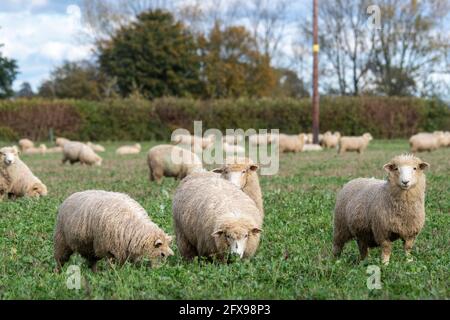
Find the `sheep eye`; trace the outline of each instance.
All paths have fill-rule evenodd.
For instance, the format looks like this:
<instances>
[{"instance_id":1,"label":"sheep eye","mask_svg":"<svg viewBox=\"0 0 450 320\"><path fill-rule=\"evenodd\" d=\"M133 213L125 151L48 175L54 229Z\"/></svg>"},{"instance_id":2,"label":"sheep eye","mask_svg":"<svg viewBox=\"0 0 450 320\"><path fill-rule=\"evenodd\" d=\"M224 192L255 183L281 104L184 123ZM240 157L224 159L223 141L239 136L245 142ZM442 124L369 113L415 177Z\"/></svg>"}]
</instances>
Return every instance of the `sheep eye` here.
<instances>
[{"instance_id":1,"label":"sheep eye","mask_svg":"<svg viewBox=\"0 0 450 320\"><path fill-rule=\"evenodd\" d=\"M248 238L248 234L247 235L246 233L245 238Z\"/></svg>"},{"instance_id":2,"label":"sheep eye","mask_svg":"<svg viewBox=\"0 0 450 320\"><path fill-rule=\"evenodd\" d=\"M397 167L393 170L398 171L399 169Z\"/></svg>"},{"instance_id":3,"label":"sheep eye","mask_svg":"<svg viewBox=\"0 0 450 320\"><path fill-rule=\"evenodd\" d=\"M417 170L417 168L415 167L412 169Z\"/></svg>"},{"instance_id":4,"label":"sheep eye","mask_svg":"<svg viewBox=\"0 0 450 320\"><path fill-rule=\"evenodd\" d=\"M243 170L242 172L243 174L246 173L246 170Z\"/></svg>"}]
</instances>

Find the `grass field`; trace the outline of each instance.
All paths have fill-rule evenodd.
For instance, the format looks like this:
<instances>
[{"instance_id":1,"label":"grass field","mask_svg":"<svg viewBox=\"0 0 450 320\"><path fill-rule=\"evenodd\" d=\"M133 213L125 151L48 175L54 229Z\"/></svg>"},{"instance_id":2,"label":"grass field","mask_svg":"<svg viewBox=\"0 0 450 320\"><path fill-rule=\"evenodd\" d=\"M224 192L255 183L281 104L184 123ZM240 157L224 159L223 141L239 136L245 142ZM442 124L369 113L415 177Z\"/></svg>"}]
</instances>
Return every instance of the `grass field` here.
<instances>
[{"instance_id":1,"label":"grass field","mask_svg":"<svg viewBox=\"0 0 450 320\"><path fill-rule=\"evenodd\" d=\"M174 245L175 255L159 268L149 269L142 265L125 264L122 268L101 260L96 274L90 271L80 256L74 255L61 274L52 273L54 268L52 236L58 206L73 192L90 189L102 189L127 193L142 205L156 223L173 235L171 197L177 185L173 179L165 179L161 186L149 182L145 151L156 142L142 144L144 152L139 155L118 158L113 154L118 143L103 143L107 148L103 167L61 166L60 155L23 156L22 158L49 188L49 196L38 200L23 199L0 203L0 299L265 299L427 299L450 299L450 148L419 155L432 166L427 174L426 224L413 249L414 262L407 264L400 241L395 242L390 265L385 267L380 265L380 249L372 250L368 260L358 264L358 251L355 242L348 243L340 260L332 259L332 215L336 193L343 184L353 178L362 176L382 178L384 174L382 167L391 157L408 150L407 140L382 141L375 140L363 156L353 153L337 156L335 151L281 155L281 170L277 176L261 177L266 215L260 247L254 259L228 264L218 264L203 262L186 263L180 257ZM80 290L67 289L65 270L69 264L81 265L82 285ZM379 265L381 269L382 290L369 290L366 285L368 265Z\"/></svg>"}]
</instances>

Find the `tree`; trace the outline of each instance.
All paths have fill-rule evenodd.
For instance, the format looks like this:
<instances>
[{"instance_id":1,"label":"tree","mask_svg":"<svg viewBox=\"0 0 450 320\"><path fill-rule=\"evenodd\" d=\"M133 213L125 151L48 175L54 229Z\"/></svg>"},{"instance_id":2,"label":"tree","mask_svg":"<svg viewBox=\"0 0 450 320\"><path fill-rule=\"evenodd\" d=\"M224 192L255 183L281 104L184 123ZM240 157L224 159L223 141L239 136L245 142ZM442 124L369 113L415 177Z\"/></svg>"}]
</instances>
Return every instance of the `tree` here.
<instances>
[{"instance_id":1,"label":"tree","mask_svg":"<svg viewBox=\"0 0 450 320\"><path fill-rule=\"evenodd\" d=\"M272 94L276 84L276 74L274 69L270 65L270 60L268 56L260 53L257 49L256 41L244 27L236 26L231 26L221 30L219 23L216 23L214 27L210 32L207 38L203 36L199 41L202 58L202 80L204 81L206 89L206 96L214 98L248 96L268 96Z\"/></svg>"},{"instance_id":2,"label":"tree","mask_svg":"<svg viewBox=\"0 0 450 320\"><path fill-rule=\"evenodd\" d=\"M18 68L16 60L7 58L2 56L0 51L0 98L6 98L11 97L14 93L13 88L12 90L12 85L18 73ZM0 44L0 48L4 45Z\"/></svg>"},{"instance_id":3,"label":"tree","mask_svg":"<svg viewBox=\"0 0 450 320\"><path fill-rule=\"evenodd\" d=\"M32 98L34 95L34 93L30 84L31 83L26 82L23 82L20 87L19 91L17 92L16 96L22 98Z\"/></svg>"},{"instance_id":4,"label":"tree","mask_svg":"<svg viewBox=\"0 0 450 320\"><path fill-rule=\"evenodd\" d=\"M201 90L199 75L199 60L196 42L192 34L184 26L181 22L177 22L170 13L160 10L143 12L138 16L136 21L125 27L120 28L111 39L100 43L98 48L100 65L102 70L111 77L116 77L119 90L122 96L128 96L134 89L138 89L144 96L151 98L165 96L187 96L191 94L199 94Z\"/></svg>"},{"instance_id":5,"label":"tree","mask_svg":"<svg viewBox=\"0 0 450 320\"><path fill-rule=\"evenodd\" d=\"M93 63L86 61L81 61L77 62L65 62L54 70L51 73L50 79L43 82L39 88L39 95L43 97L52 98L70 98L77 99L98 100L106 96L106 92L108 80L99 70L99 68Z\"/></svg>"},{"instance_id":6,"label":"tree","mask_svg":"<svg viewBox=\"0 0 450 320\"><path fill-rule=\"evenodd\" d=\"M292 70L283 68L276 70L277 74L277 86L274 92L274 96L280 97L284 97L301 98L310 96L309 92L306 87L304 81L298 77L297 73Z\"/></svg>"}]
</instances>

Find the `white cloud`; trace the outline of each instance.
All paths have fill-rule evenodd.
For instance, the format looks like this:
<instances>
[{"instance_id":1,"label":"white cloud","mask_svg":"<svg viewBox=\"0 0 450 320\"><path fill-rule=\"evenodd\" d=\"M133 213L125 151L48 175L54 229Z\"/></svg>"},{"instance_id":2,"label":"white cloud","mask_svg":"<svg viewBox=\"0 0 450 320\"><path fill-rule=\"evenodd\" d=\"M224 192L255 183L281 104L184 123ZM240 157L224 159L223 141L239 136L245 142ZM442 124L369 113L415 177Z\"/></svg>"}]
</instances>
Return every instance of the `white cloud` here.
<instances>
[{"instance_id":1,"label":"white cloud","mask_svg":"<svg viewBox=\"0 0 450 320\"><path fill-rule=\"evenodd\" d=\"M5 13L0 11L0 43L5 45L0 49L3 55L13 58L18 60L20 74L15 87L19 85L22 81L30 81L35 89L43 79L44 79L52 68L65 60L71 61L89 58L93 46L78 42L82 33L87 32L81 23L81 12L79 7L75 5L69 5L64 13L45 12L41 13L33 13L29 10L25 9L21 11ZM7 1L26 2L31 5L39 6L43 6L47 4L47 0L34 0L30 1L18 0L9 0ZM40 65L41 79L36 72L36 64ZM47 69L47 73L42 71Z\"/></svg>"}]
</instances>

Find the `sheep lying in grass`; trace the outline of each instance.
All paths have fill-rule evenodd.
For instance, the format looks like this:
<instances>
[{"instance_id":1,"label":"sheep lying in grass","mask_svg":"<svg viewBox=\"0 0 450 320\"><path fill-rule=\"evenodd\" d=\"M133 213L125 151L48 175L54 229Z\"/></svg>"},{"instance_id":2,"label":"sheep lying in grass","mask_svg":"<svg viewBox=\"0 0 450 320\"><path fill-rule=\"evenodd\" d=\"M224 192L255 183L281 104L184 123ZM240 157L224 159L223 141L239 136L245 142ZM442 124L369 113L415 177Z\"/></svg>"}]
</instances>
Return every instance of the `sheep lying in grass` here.
<instances>
[{"instance_id":1,"label":"sheep lying in grass","mask_svg":"<svg viewBox=\"0 0 450 320\"><path fill-rule=\"evenodd\" d=\"M254 255L258 247L263 220L263 216L255 205L254 201L233 184L214 173L208 172L188 176L184 179L176 190L173 200L173 214L177 245L181 254L185 259L190 260L197 256L204 257L215 257L220 260L225 261L228 253L236 254L241 258L247 258Z\"/></svg>"},{"instance_id":2,"label":"sheep lying in grass","mask_svg":"<svg viewBox=\"0 0 450 320\"><path fill-rule=\"evenodd\" d=\"M52 154L53 153L61 153L63 152L63 148L58 146L54 147L51 147L46 149L46 153Z\"/></svg>"},{"instance_id":3,"label":"sheep lying in grass","mask_svg":"<svg viewBox=\"0 0 450 320\"><path fill-rule=\"evenodd\" d=\"M105 152L105 148L101 145L99 144L95 144L89 141L85 144L90 147L94 152Z\"/></svg>"},{"instance_id":4,"label":"sheep lying in grass","mask_svg":"<svg viewBox=\"0 0 450 320\"><path fill-rule=\"evenodd\" d=\"M437 149L442 146L446 144L444 140L445 140L445 135L440 133L419 133L410 137L409 142L412 153L426 151L430 152Z\"/></svg>"},{"instance_id":5,"label":"sheep lying in grass","mask_svg":"<svg viewBox=\"0 0 450 320\"><path fill-rule=\"evenodd\" d=\"M221 168L214 169L213 172L220 174L222 178L229 181L238 187L253 200L263 216L264 214L264 210L263 205L262 194L257 171L259 166L252 161L252 160L245 157L236 157L232 158L226 158L225 163Z\"/></svg>"},{"instance_id":6,"label":"sheep lying in grass","mask_svg":"<svg viewBox=\"0 0 450 320\"><path fill-rule=\"evenodd\" d=\"M30 148L34 148L34 142L28 139L21 139L18 144L22 152Z\"/></svg>"},{"instance_id":7,"label":"sheep lying in grass","mask_svg":"<svg viewBox=\"0 0 450 320\"><path fill-rule=\"evenodd\" d=\"M26 164L22 162L18 155L18 150L14 147L5 147L0 149L0 184L2 191L3 197L17 198L18 197L33 197L46 196L48 192L46 187L31 171Z\"/></svg>"},{"instance_id":8,"label":"sheep lying in grass","mask_svg":"<svg viewBox=\"0 0 450 320\"><path fill-rule=\"evenodd\" d=\"M361 136L344 136L340 138L339 143L338 149L338 153L341 154L347 151L355 151L359 153L361 153L367 148L369 143L373 138L371 134L369 133L365 133Z\"/></svg>"},{"instance_id":9,"label":"sheep lying in grass","mask_svg":"<svg viewBox=\"0 0 450 320\"><path fill-rule=\"evenodd\" d=\"M133 145L122 146L117 149L116 152L117 155L124 155L135 154L139 154L141 151L141 146L138 142L137 144Z\"/></svg>"},{"instance_id":10,"label":"sheep lying in grass","mask_svg":"<svg viewBox=\"0 0 450 320\"><path fill-rule=\"evenodd\" d=\"M41 144L38 148L34 147L31 147L24 150L23 151L22 153L26 155L43 154L44 154L47 152L47 148L45 144Z\"/></svg>"},{"instance_id":11,"label":"sheep lying in grass","mask_svg":"<svg viewBox=\"0 0 450 320\"><path fill-rule=\"evenodd\" d=\"M160 184L164 176L169 177L173 177L180 180L194 172L203 172L201 159L195 154L190 151L174 145L158 145L150 149L147 156L147 162L150 172L150 180L155 181Z\"/></svg>"},{"instance_id":12,"label":"sheep lying in grass","mask_svg":"<svg viewBox=\"0 0 450 320\"><path fill-rule=\"evenodd\" d=\"M173 255L170 245L172 239L150 219L146 211L134 200L125 194L98 190L90 190L73 194L65 200L59 208L54 235L54 255L57 265L56 272L60 270L74 252L81 254L88 262L90 267L95 271L97 261L103 258L113 257L120 265L127 261L135 262L145 257L150 259L152 263L157 263L161 259Z\"/></svg>"},{"instance_id":13,"label":"sheep lying in grass","mask_svg":"<svg viewBox=\"0 0 450 320\"><path fill-rule=\"evenodd\" d=\"M102 158L95 153L91 148L84 144L80 142L71 141L65 143L63 149L63 158L62 163L65 164L68 160L72 164L79 162L82 164L92 165L96 165L100 166L102 163Z\"/></svg>"},{"instance_id":14,"label":"sheep lying in grass","mask_svg":"<svg viewBox=\"0 0 450 320\"><path fill-rule=\"evenodd\" d=\"M338 146L339 142L339 140L341 136L339 132L335 132L333 135L330 131L327 131L323 136L323 138L321 144L324 148L335 148Z\"/></svg>"},{"instance_id":15,"label":"sheep lying in grass","mask_svg":"<svg viewBox=\"0 0 450 320\"><path fill-rule=\"evenodd\" d=\"M399 238L403 239L405 253L409 258L415 239L423 227L425 219L425 211L424 206L426 181L424 170L430 165L413 155L401 155L394 158L383 166L388 173L388 181L361 178L355 179L346 184L337 196L334 217L334 232L333 251L335 256L339 256L346 242L352 239L357 239L361 259L365 259L368 253L368 248L382 246L382 262L387 265L390 259L392 242Z\"/></svg>"},{"instance_id":16,"label":"sheep lying in grass","mask_svg":"<svg viewBox=\"0 0 450 320\"><path fill-rule=\"evenodd\" d=\"M305 134L292 135L280 134L274 140L278 141L279 151L281 153L292 152L296 153L297 152L301 152L304 146Z\"/></svg>"}]
</instances>

